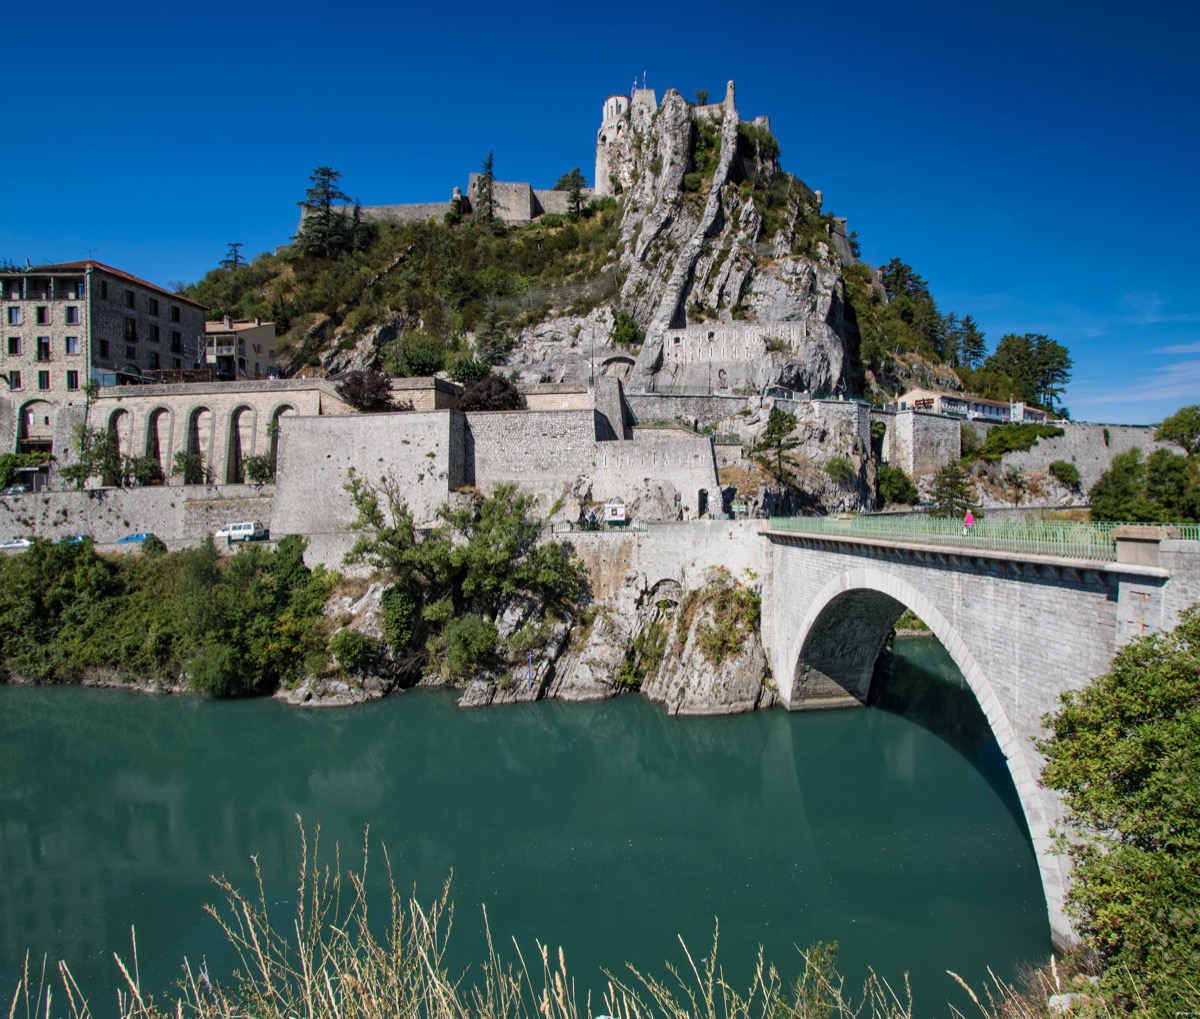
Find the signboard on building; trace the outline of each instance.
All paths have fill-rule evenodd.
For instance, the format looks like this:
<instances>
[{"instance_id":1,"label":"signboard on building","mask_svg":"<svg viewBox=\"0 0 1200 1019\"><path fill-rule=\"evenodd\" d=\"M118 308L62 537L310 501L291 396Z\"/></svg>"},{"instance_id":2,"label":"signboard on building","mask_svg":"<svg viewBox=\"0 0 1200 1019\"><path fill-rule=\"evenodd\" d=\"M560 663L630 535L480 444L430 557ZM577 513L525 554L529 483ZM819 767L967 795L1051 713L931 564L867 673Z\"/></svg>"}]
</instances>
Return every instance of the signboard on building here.
<instances>
[{"instance_id":1,"label":"signboard on building","mask_svg":"<svg viewBox=\"0 0 1200 1019\"><path fill-rule=\"evenodd\" d=\"M624 502L611 501L606 503L603 508L603 520L605 524L616 523L624 523L626 519L626 512Z\"/></svg>"}]
</instances>

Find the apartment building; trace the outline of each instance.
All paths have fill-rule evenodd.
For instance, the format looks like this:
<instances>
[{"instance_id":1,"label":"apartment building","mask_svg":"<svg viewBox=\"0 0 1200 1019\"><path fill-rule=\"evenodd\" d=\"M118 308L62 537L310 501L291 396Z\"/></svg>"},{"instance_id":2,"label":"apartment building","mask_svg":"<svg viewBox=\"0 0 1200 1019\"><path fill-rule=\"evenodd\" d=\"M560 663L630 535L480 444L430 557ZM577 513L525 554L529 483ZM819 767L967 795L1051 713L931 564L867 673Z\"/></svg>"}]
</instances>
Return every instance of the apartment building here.
<instances>
[{"instance_id":1,"label":"apartment building","mask_svg":"<svg viewBox=\"0 0 1200 1019\"><path fill-rule=\"evenodd\" d=\"M279 377L274 322L232 320L229 316L220 321L206 323L206 344L205 359L209 368L215 371L218 379L248 379L253 380Z\"/></svg>"},{"instance_id":2,"label":"apartment building","mask_svg":"<svg viewBox=\"0 0 1200 1019\"><path fill-rule=\"evenodd\" d=\"M986 399L961 393L949 393L916 387L896 398L896 405L899 410L913 410L992 423L1044 423L1048 417L1044 411L1030 407L1022 402L1005 402Z\"/></svg>"},{"instance_id":3,"label":"apartment building","mask_svg":"<svg viewBox=\"0 0 1200 1019\"><path fill-rule=\"evenodd\" d=\"M205 306L103 263L89 260L48 265L0 268L0 406L0 450L54 452L56 432L60 446L65 432L59 428L60 411L84 407L84 388L91 379L101 386L141 381L175 369L193 369L203 361L205 340ZM81 417L81 409L69 416Z\"/></svg>"}]
</instances>

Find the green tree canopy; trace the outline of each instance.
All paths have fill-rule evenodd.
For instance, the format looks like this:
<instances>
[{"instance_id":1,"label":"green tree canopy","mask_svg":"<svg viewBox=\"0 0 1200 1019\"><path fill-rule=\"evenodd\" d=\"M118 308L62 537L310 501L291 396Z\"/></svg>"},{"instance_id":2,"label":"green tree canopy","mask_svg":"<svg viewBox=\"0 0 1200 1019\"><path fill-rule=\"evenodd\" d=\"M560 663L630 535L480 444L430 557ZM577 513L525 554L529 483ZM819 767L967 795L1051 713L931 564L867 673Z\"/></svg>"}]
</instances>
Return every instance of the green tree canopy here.
<instances>
[{"instance_id":1,"label":"green tree canopy","mask_svg":"<svg viewBox=\"0 0 1200 1019\"><path fill-rule=\"evenodd\" d=\"M582 196L582 191L586 186L586 180L578 165L558 179L554 186L554 190L568 192L568 211L572 219L578 219L582 212L583 205Z\"/></svg>"},{"instance_id":2,"label":"green tree canopy","mask_svg":"<svg viewBox=\"0 0 1200 1019\"><path fill-rule=\"evenodd\" d=\"M1005 376L1011 381L1014 391L1008 395L1026 402L1051 409L1071 377L1072 361L1066 348L1043 334L1026 333L1022 335L1008 334L1002 338L995 351L984 363L984 369Z\"/></svg>"},{"instance_id":3,"label":"green tree canopy","mask_svg":"<svg viewBox=\"0 0 1200 1019\"><path fill-rule=\"evenodd\" d=\"M338 186L341 173L328 166L316 167L310 176L311 186L305 190L305 198L297 203L303 210L301 229L294 239L305 255L332 258L349 247L351 232L344 211L334 203L347 203L351 200Z\"/></svg>"},{"instance_id":4,"label":"green tree canopy","mask_svg":"<svg viewBox=\"0 0 1200 1019\"><path fill-rule=\"evenodd\" d=\"M940 469L935 476L931 497L935 507L929 512L933 516L954 518L964 516L967 511L974 508L972 497L972 485L967 472L961 463L956 461Z\"/></svg>"},{"instance_id":5,"label":"green tree canopy","mask_svg":"<svg viewBox=\"0 0 1200 1019\"><path fill-rule=\"evenodd\" d=\"M1135 638L1114 659L1110 670L1083 689L1063 694L1061 707L1044 720L1052 736L1038 745L1048 760L1041 780L1062 795L1066 809L1061 845L1075 866L1067 901L1086 944L1098 953L1104 967L1100 986L1121 1010L1168 1017L1194 1008L1200 980L1200 614L1195 608L1185 613L1174 632Z\"/></svg>"},{"instance_id":6,"label":"green tree canopy","mask_svg":"<svg viewBox=\"0 0 1200 1019\"><path fill-rule=\"evenodd\" d=\"M1200 519L1200 487L1193 464L1183 457L1163 449L1156 450L1144 461L1140 449L1134 447L1113 457L1109 468L1090 489L1089 496L1093 517L1098 520L1152 523L1157 522L1188 522Z\"/></svg>"},{"instance_id":7,"label":"green tree canopy","mask_svg":"<svg viewBox=\"0 0 1200 1019\"><path fill-rule=\"evenodd\" d=\"M1200 405L1190 405L1181 408L1163 421L1156 431L1155 436L1157 440L1175 443L1184 449L1188 459L1195 460L1200 452Z\"/></svg>"},{"instance_id":8,"label":"green tree canopy","mask_svg":"<svg viewBox=\"0 0 1200 1019\"><path fill-rule=\"evenodd\" d=\"M787 485L796 477L791 453L801 442L795 434L796 415L776 408L771 409L767 424L758 442L751 448L751 455L755 462L780 485Z\"/></svg>"}]
</instances>

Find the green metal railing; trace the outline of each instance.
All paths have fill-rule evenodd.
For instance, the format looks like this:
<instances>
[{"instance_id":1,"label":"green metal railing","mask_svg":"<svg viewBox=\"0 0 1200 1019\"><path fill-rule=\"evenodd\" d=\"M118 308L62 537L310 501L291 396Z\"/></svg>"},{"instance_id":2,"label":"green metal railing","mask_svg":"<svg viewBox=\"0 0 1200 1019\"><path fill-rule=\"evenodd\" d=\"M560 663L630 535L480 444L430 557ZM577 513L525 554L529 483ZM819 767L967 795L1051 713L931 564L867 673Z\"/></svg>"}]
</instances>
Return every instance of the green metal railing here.
<instances>
[{"instance_id":1,"label":"green metal railing","mask_svg":"<svg viewBox=\"0 0 1200 1019\"><path fill-rule=\"evenodd\" d=\"M1094 561L1116 561L1116 549L1113 529L1122 526L1155 526L1039 520L1035 519L1001 520L979 519L965 535L963 520L914 515L867 514L847 517L771 518L768 529L832 537L845 536L918 544L1015 552ZM1185 540L1200 540L1200 524L1172 524Z\"/></svg>"}]
</instances>

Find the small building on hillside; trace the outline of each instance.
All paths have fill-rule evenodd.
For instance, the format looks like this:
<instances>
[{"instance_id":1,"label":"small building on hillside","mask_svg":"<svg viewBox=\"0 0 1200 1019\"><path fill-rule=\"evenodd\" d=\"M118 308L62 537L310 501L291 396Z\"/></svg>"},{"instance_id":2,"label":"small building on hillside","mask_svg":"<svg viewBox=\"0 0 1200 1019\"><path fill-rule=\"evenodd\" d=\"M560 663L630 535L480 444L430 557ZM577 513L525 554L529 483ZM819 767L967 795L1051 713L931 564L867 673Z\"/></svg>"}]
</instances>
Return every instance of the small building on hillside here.
<instances>
[{"instance_id":1,"label":"small building on hillside","mask_svg":"<svg viewBox=\"0 0 1200 1019\"><path fill-rule=\"evenodd\" d=\"M205 361L207 366L214 371L218 380L278 378L279 373L276 361L277 354L274 323L256 319L252 321L236 321L227 316L221 321L205 322Z\"/></svg>"},{"instance_id":2,"label":"small building on hillside","mask_svg":"<svg viewBox=\"0 0 1200 1019\"><path fill-rule=\"evenodd\" d=\"M1044 423L1048 417L1044 411L1030 407L1023 402L1006 402L987 399L962 393L950 393L921 388L915 388L897 397L896 408L901 411L913 410L990 423Z\"/></svg>"}]
</instances>

